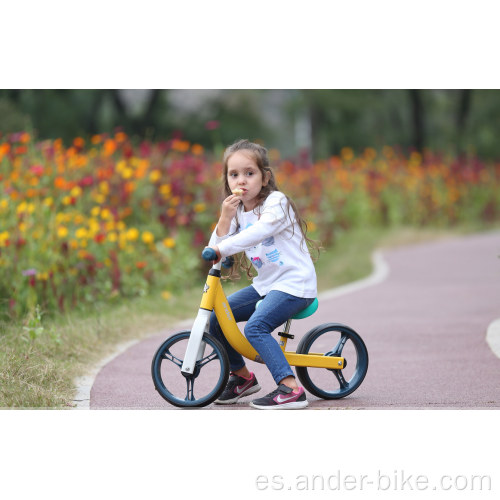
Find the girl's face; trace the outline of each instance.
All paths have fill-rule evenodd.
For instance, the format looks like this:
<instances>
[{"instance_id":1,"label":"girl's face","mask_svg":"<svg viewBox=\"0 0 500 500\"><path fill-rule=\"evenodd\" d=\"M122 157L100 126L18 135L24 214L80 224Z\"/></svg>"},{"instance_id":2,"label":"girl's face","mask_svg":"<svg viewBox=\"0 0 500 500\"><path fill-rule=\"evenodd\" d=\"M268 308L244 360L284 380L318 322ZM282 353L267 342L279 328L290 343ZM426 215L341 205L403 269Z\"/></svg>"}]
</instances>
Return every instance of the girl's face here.
<instances>
[{"instance_id":1,"label":"girl's face","mask_svg":"<svg viewBox=\"0 0 500 500\"><path fill-rule=\"evenodd\" d=\"M264 179L261 171L255 161L250 155L242 151L236 151L229 159L227 163L228 167L228 183L231 190L239 188L243 190L242 200L246 211L252 211L256 203L256 198L263 186L266 186L268 182L268 175Z\"/></svg>"}]
</instances>

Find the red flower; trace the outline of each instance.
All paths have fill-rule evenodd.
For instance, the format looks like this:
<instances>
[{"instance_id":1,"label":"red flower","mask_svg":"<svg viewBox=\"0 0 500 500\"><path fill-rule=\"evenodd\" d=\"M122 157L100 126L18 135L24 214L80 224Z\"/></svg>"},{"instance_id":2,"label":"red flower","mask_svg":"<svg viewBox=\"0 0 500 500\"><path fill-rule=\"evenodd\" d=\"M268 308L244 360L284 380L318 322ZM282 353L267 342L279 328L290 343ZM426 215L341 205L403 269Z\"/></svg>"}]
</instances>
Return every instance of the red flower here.
<instances>
[{"instance_id":1,"label":"red flower","mask_svg":"<svg viewBox=\"0 0 500 500\"><path fill-rule=\"evenodd\" d=\"M44 171L43 166L41 165L33 165L30 169L31 172L36 175L42 175Z\"/></svg>"},{"instance_id":2,"label":"red flower","mask_svg":"<svg viewBox=\"0 0 500 500\"><path fill-rule=\"evenodd\" d=\"M208 121L205 125L205 128L208 130L214 130L220 127L220 122L216 120L210 120L212 121Z\"/></svg>"}]
</instances>

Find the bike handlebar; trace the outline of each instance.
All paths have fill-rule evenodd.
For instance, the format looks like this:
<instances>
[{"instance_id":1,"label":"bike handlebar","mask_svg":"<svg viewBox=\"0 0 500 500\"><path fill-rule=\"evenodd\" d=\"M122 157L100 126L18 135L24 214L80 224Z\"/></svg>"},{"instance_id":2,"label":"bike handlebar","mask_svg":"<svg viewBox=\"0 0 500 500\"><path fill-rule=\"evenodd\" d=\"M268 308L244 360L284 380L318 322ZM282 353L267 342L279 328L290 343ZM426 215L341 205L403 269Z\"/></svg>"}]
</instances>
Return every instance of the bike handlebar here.
<instances>
[{"instance_id":1,"label":"bike handlebar","mask_svg":"<svg viewBox=\"0 0 500 500\"><path fill-rule=\"evenodd\" d=\"M202 256L205 261L210 262L217 259L217 255L214 249L210 248L205 248L202 253Z\"/></svg>"},{"instance_id":2,"label":"bike handlebar","mask_svg":"<svg viewBox=\"0 0 500 500\"><path fill-rule=\"evenodd\" d=\"M213 261L217 259L217 255L214 249L208 247L204 249L202 253L202 257L205 261L209 262ZM223 267L228 269L232 267L233 263L234 262L232 257L225 257L222 262L222 267Z\"/></svg>"}]
</instances>

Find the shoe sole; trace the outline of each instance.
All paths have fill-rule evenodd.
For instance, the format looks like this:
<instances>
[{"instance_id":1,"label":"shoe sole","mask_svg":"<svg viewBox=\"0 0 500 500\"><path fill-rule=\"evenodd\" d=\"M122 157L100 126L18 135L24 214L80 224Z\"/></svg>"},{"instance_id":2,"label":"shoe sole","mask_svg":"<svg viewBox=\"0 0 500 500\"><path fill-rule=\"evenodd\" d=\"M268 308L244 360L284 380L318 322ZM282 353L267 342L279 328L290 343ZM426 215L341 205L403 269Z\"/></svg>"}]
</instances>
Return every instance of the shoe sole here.
<instances>
[{"instance_id":1,"label":"shoe sole","mask_svg":"<svg viewBox=\"0 0 500 500\"><path fill-rule=\"evenodd\" d=\"M255 405L252 401L250 404L251 407L261 410L275 410L298 409L302 409L308 407L308 401L286 403L282 404L266 406Z\"/></svg>"},{"instance_id":2,"label":"shoe sole","mask_svg":"<svg viewBox=\"0 0 500 500\"><path fill-rule=\"evenodd\" d=\"M223 405L234 404L238 402L238 400L246 396L254 394L260 391L261 389L260 385L258 383L256 386L252 386L252 387L248 389L240 395L230 400L220 401L222 400L217 400L213 403Z\"/></svg>"}]
</instances>

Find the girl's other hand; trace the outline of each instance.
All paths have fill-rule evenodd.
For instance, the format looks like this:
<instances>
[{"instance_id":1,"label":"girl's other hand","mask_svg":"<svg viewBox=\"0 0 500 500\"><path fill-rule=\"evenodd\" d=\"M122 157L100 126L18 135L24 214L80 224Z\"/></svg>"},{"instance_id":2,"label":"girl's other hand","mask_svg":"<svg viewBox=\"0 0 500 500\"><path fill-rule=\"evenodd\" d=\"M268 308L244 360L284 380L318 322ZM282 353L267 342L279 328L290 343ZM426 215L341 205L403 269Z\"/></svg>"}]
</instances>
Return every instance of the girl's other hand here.
<instances>
[{"instance_id":1,"label":"girl's other hand","mask_svg":"<svg viewBox=\"0 0 500 500\"><path fill-rule=\"evenodd\" d=\"M219 246L209 246L204 248L210 248L214 249L217 255L217 259L213 261L212 262L213 265L217 264L221 259L221 255L219 250L218 247Z\"/></svg>"},{"instance_id":2,"label":"girl's other hand","mask_svg":"<svg viewBox=\"0 0 500 500\"><path fill-rule=\"evenodd\" d=\"M236 195L232 194L223 201L221 214L221 218L228 220L232 220L236 214L238 206L242 200L241 196Z\"/></svg>"}]
</instances>

